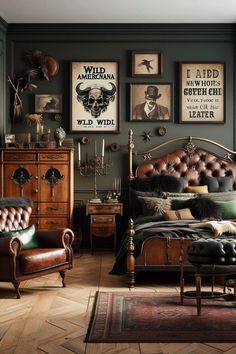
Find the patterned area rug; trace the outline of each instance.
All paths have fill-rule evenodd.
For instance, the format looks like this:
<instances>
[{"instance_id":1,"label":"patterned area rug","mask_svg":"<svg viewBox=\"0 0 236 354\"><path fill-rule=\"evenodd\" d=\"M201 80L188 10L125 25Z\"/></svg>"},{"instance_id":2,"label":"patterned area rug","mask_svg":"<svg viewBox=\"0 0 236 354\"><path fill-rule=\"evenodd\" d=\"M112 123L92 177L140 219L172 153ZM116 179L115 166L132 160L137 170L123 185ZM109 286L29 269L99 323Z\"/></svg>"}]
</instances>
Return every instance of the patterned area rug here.
<instances>
[{"instance_id":1,"label":"patterned area rug","mask_svg":"<svg viewBox=\"0 0 236 354\"><path fill-rule=\"evenodd\" d=\"M202 300L202 312L201 316L197 316L195 299L184 299L184 307L180 303L180 297L176 294L167 294L128 292L97 292L92 315L85 342L175 342L225 342L235 342L236 334L236 303L233 301L227 301L222 298L207 300Z\"/></svg>"}]
</instances>

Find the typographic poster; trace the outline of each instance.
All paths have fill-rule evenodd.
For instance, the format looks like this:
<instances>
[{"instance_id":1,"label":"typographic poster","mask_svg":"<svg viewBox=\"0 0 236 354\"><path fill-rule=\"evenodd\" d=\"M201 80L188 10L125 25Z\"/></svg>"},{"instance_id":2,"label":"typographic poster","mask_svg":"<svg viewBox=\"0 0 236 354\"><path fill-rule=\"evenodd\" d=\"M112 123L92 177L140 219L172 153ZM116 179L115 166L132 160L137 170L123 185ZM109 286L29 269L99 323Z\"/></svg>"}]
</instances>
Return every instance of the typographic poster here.
<instances>
[{"instance_id":1,"label":"typographic poster","mask_svg":"<svg viewBox=\"0 0 236 354\"><path fill-rule=\"evenodd\" d=\"M224 63L181 63L180 72L180 122L185 123L224 123L225 119L225 74L224 72L225 68Z\"/></svg>"},{"instance_id":2,"label":"typographic poster","mask_svg":"<svg viewBox=\"0 0 236 354\"><path fill-rule=\"evenodd\" d=\"M71 131L78 132L83 131L100 132L113 132L115 133L119 131L119 69L118 62L71 62Z\"/></svg>"}]
</instances>

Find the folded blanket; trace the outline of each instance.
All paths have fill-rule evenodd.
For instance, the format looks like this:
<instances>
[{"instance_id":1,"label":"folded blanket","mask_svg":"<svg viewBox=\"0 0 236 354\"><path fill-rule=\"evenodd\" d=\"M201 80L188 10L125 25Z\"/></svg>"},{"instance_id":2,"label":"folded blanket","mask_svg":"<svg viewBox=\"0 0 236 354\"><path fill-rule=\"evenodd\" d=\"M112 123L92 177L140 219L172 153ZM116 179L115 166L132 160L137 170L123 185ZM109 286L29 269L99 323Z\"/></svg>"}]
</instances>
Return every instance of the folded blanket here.
<instances>
[{"instance_id":1,"label":"folded blanket","mask_svg":"<svg viewBox=\"0 0 236 354\"><path fill-rule=\"evenodd\" d=\"M210 228L213 232L215 237L220 236L224 233L228 233L232 235L232 234L236 234L236 222L231 221L227 220L217 221L213 220L215 221L209 221L201 223L191 224L190 227L193 228Z\"/></svg>"}]
</instances>

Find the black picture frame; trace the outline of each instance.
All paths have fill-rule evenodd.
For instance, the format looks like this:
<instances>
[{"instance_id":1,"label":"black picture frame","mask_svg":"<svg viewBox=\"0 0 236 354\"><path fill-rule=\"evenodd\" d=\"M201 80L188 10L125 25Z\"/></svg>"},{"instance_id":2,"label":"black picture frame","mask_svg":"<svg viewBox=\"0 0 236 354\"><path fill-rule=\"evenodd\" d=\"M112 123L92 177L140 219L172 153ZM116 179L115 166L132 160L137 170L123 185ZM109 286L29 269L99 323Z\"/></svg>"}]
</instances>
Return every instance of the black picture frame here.
<instances>
[{"instance_id":1,"label":"black picture frame","mask_svg":"<svg viewBox=\"0 0 236 354\"><path fill-rule=\"evenodd\" d=\"M129 120L137 122L155 122L160 121L167 122L171 122L174 120L173 113L173 83L130 83L130 116ZM150 99L155 101L155 105L153 104L150 105L151 109L147 106Z\"/></svg>"},{"instance_id":2,"label":"black picture frame","mask_svg":"<svg viewBox=\"0 0 236 354\"><path fill-rule=\"evenodd\" d=\"M163 73L163 57L162 52L158 51L133 51L132 54L132 77L161 77Z\"/></svg>"},{"instance_id":3,"label":"black picture frame","mask_svg":"<svg viewBox=\"0 0 236 354\"><path fill-rule=\"evenodd\" d=\"M179 65L179 81L180 85L179 90L179 123L196 124L225 124L225 62L181 62Z\"/></svg>"},{"instance_id":4,"label":"black picture frame","mask_svg":"<svg viewBox=\"0 0 236 354\"><path fill-rule=\"evenodd\" d=\"M71 62L71 107L70 132L79 132L83 133L87 132L92 133L120 133L120 98L119 75L119 61L75 61Z\"/></svg>"}]
</instances>

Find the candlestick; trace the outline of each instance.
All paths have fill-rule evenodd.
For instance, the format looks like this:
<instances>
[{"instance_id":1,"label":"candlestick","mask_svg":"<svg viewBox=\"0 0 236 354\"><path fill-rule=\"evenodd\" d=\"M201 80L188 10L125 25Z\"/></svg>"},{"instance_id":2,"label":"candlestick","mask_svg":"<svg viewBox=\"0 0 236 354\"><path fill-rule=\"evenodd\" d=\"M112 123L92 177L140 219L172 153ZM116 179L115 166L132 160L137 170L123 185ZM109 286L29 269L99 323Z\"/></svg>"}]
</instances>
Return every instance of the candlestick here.
<instances>
[{"instance_id":1,"label":"candlestick","mask_svg":"<svg viewBox=\"0 0 236 354\"><path fill-rule=\"evenodd\" d=\"M78 142L78 160L81 161L81 151L80 142Z\"/></svg>"},{"instance_id":2,"label":"candlestick","mask_svg":"<svg viewBox=\"0 0 236 354\"><path fill-rule=\"evenodd\" d=\"M97 142L95 139L94 146L94 155L97 156Z\"/></svg>"},{"instance_id":3,"label":"candlestick","mask_svg":"<svg viewBox=\"0 0 236 354\"><path fill-rule=\"evenodd\" d=\"M102 143L102 152L101 156L104 157L105 144L105 140L103 138Z\"/></svg>"}]
</instances>

